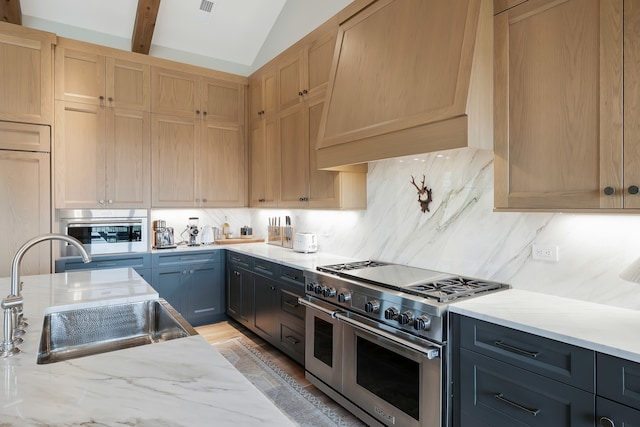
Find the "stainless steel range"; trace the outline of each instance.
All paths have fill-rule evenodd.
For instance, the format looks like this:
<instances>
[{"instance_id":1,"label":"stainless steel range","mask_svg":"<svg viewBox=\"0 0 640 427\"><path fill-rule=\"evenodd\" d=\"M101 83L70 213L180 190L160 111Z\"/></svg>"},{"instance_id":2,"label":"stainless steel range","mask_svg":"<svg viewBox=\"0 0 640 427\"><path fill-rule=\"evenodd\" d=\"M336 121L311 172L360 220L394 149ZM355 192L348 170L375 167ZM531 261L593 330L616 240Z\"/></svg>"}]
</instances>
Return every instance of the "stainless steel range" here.
<instances>
[{"instance_id":1,"label":"stainless steel range","mask_svg":"<svg viewBox=\"0 0 640 427\"><path fill-rule=\"evenodd\" d=\"M368 424L375 426L443 427L450 424L450 393L447 306L454 301L508 288L503 284L463 277L435 271L375 261L362 261L352 263L328 265L305 271L306 297L299 300L307 308L305 362L306 376L311 382Z\"/></svg>"}]
</instances>

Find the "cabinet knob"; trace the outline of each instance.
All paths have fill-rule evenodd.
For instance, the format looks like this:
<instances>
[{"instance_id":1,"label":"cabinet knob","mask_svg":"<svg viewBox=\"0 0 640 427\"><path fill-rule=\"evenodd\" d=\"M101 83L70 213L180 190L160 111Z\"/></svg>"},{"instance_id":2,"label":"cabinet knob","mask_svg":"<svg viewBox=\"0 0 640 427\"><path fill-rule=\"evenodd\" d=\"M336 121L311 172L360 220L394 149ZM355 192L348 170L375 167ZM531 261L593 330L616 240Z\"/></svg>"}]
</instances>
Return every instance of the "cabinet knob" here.
<instances>
[{"instance_id":1,"label":"cabinet knob","mask_svg":"<svg viewBox=\"0 0 640 427\"><path fill-rule=\"evenodd\" d=\"M100 95L99 98L102 102L105 98L103 95Z\"/></svg>"},{"instance_id":2,"label":"cabinet knob","mask_svg":"<svg viewBox=\"0 0 640 427\"><path fill-rule=\"evenodd\" d=\"M303 91L299 91L298 95L299 93L299 96L303 96Z\"/></svg>"},{"instance_id":3,"label":"cabinet knob","mask_svg":"<svg viewBox=\"0 0 640 427\"><path fill-rule=\"evenodd\" d=\"M604 188L603 193L608 196L610 196L614 194L615 193L615 189L612 187L609 186Z\"/></svg>"},{"instance_id":4,"label":"cabinet knob","mask_svg":"<svg viewBox=\"0 0 640 427\"><path fill-rule=\"evenodd\" d=\"M206 116L207 115L207 111L203 111L203 115Z\"/></svg>"},{"instance_id":5,"label":"cabinet knob","mask_svg":"<svg viewBox=\"0 0 640 427\"><path fill-rule=\"evenodd\" d=\"M199 115L200 114L200 110L196 110L196 114Z\"/></svg>"},{"instance_id":6,"label":"cabinet knob","mask_svg":"<svg viewBox=\"0 0 640 427\"><path fill-rule=\"evenodd\" d=\"M202 200L203 203L207 203L208 199L204 198Z\"/></svg>"},{"instance_id":7,"label":"cabinet knob","mask_svg":"<svg viewBox=\"0 0 640 427\"><path fill-rule=\"evenodd\" d=\"M111 200L108 200L108 204L113 204L113 200L109 199Z\"/></svg>"},{"instance_id":8,"label":"cabinet knob","mask_svg":"<svg viewBox=\"0 0 640 427\"><path fill-rule=\"evenodd\" d=\"M615 427L615 425L614 421L607 417L601 417L599 421L600 426L605 427Z\"/></svg>"},{"instance_id":9,"label":"cabinet knob","mask_svg":"<svg viewBox=\"0 0 640 427\"><path fill-rule=\"evenodd\" d=\"M276 289L276 287L272 285L271 287L270 285L270 289L273 291L277 290Z\"/></svg>"},{"instance_id":10,"label":"cabinet knob","mask_svg":"<svg viewBox=\"0 0 640 427\"><path fill-rule=\"evenodd\" d=\"M306 94L304 95L308 94L308 90L306 89L305 88L302 92L304 93L302 94Z\"/></svg>"},{"instance_id":11,"label":"cabinet knob","mask_svg":"<svg viewBox=\"0 0 640 427\"><path fill-rule=\"evenodd\" d=\"M258 202L262 203L266 202L266 199L262 198L257 200L259 201Z\"/></svg>"},{"instance_id":12,"label":"cabinet knob","mask_svg":"<svg viewBox=\"0 0 640 427\"><path fill-rule=\"evenodd\" d=\"M108 100L109 102L113 102L113 97L109 97Z\"/></svg>"},{"instance_id":13,"label":"cabinet knob","mask_svg":"<svg viewBox=\"0 0 640 427\"><path fill-rule=\"evenodd\" d=\"M97 202L102 205L103 204L106 202L102 199Z\"/></svg>"},{"instance_id":14,"label":"cabinet knob","mask_svg":"<svg viewBox=\"0 0 640 427\"><path fill-rule=\"evenodd\" d=\"M638 186L634 185L632 185L628 187L628 193L632 195L638 194L639 190L640 190Z\"/></svg>"}]
</instances>

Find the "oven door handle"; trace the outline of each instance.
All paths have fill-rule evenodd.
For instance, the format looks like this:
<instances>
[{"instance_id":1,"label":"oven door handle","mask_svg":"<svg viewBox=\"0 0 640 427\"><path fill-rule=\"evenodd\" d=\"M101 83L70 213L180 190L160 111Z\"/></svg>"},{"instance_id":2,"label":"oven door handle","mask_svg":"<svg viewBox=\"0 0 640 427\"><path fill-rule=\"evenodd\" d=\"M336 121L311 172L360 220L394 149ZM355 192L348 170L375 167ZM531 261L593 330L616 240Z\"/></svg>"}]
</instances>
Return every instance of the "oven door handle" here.
<instances>
[{"instance_id":1,"label":"oven door handle","mask_svg":"<svg viewBox=\"0 0 640 427\"><path fill-rule=\"evenodd\" d=\"M337 318L337 316L338 310L330 310L323 307L319 305L313 303L306 298L302 297L300 297L299 299L298 297L298 302L302 305L319 311L330 316L332 318Z\"/></svg>"},{"instance_id":2,"label":"oven door handle","mask_svg":"<svg viewBox=\"0 0 640 427\"><path fill-rule=\"evenodd\" d=\"M342 314L341 312L336 312L334 317L351 325L356 328L372 334L386 338L390 341L401 345L410 348L415 351L425 355L427 359L432 360L440 357L441 349L434 345L428 345L422 346L406 340L391 333L369 326Z\"/></svg>"}]
</instances>

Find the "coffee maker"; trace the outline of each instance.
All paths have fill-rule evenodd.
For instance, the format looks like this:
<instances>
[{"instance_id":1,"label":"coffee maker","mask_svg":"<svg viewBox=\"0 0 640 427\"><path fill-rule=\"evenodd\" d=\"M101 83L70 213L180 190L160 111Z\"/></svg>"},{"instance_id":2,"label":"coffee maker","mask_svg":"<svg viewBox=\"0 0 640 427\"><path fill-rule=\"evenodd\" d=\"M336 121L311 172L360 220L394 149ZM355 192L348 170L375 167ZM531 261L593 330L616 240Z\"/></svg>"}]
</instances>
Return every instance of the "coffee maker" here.
<instances>
[{"instance_id":1,"label":"coffee maker","mask_svg":"<svg viewBox=\"0 0 640 427\"><path fill-rule=\"evenodd\" d=\"M173 227L166 227L166 221L162 220L157 220L153 222L154 236L154 249L167 249L176 248L176 245L174 243L174 231Z\"/></svg>"},{"instance_id":2,"label":"coffee maker","mask_svg":"<svg viewBox=\"0 0 640 427\"><path fill-rule=\"evenodd\" d=\"M190 217L188 225L185 231L189 234L188 246L200 246L197 242L197 237L200 231L198 225L199 221L199 217Z\"/></svg>"}]
</instances>

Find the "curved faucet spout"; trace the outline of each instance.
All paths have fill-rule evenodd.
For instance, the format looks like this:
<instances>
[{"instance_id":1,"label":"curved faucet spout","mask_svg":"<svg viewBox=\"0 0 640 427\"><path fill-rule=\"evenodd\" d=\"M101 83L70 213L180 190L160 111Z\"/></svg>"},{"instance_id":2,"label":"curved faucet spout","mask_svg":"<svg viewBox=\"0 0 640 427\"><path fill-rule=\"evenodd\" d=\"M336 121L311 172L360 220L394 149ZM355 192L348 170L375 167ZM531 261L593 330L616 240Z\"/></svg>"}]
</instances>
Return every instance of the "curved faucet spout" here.
<instances>
[{"instance_id":1,"label":"curved faucet spout","mask_svg":"<svg viewBox=\"0 0 640 427\"><path fill-rule=\"evenodd\" d=\"M61 240L73 245L78 249L84 262L87 263L91 261L91 257L82 243L75 238L64 234L52 233L37 236L24 243L18 250L14 256L11 267L11 285L10 296L20 296L20 280L19 273L21 261L25 253L33 246L41 242L49 240Z\"/></svg>"}]
</instances>

